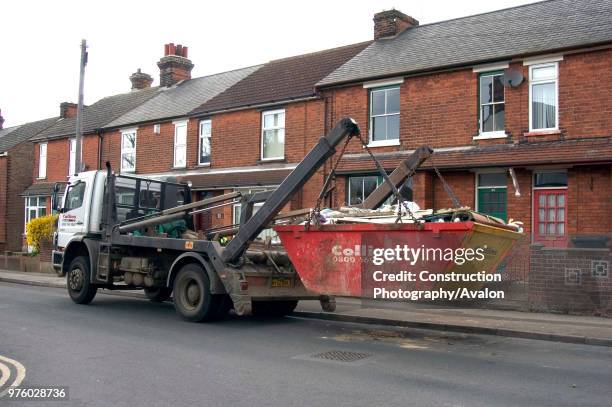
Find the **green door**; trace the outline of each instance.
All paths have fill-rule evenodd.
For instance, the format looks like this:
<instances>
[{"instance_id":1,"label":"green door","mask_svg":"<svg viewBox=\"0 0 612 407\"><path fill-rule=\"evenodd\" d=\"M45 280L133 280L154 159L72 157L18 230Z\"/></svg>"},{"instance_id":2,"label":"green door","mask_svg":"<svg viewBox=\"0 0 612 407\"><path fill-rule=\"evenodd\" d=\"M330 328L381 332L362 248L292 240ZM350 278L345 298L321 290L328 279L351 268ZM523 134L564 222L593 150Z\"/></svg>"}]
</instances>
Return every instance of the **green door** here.
<instances>
[{"instance_id":1,"label":"green door","mask_svg":"<svg viewBox=\"0 0 612 407\"><path fill-rule=\"evenodd\" d=\"M507 221L507 188L498 188L478 187L478 204L477 211L488 215L503 219L505 221Z\"/></svg>"}]
</instances>

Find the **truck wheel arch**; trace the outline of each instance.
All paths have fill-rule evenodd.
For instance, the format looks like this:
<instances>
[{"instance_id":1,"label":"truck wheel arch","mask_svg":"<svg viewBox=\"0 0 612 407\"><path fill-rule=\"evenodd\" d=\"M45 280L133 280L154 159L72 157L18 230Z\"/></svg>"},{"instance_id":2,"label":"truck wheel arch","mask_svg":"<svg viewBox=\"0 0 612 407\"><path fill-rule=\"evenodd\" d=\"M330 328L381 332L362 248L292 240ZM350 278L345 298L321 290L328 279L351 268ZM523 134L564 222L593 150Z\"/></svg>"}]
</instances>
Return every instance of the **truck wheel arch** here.
<instances>
[{"instance_id":1,"label":"truck wheel arch","mask_svg":"<svg viewBox=\"0 0 612 407\"><path fill-rule=\"evenodd\" d=\"M64 251L62 262L62 269L65 274L73 259L79 256L85 256L89 259L90 265L90 272L92 276L95 276L97 268L97 262L99 246L99 242L89 239L76 238L69 242Z\"/></svg>"},{"instance_id":2,"label":"truck wheel arch","mask_svg":"<svg viewBox=\"0 0 612 407\"><path fill-rule=\"evenodd\" d=\"M167 287L172 287L174 279L178 271L185 265L191 263L195 263L201 265L208 275L210 283L211 294L225 294L227 293L223 284L217 274L216 274L206 258L198 253L192 252L186 252L176 258L170 267L166 283Z\"/></svg>"}]
</instances>

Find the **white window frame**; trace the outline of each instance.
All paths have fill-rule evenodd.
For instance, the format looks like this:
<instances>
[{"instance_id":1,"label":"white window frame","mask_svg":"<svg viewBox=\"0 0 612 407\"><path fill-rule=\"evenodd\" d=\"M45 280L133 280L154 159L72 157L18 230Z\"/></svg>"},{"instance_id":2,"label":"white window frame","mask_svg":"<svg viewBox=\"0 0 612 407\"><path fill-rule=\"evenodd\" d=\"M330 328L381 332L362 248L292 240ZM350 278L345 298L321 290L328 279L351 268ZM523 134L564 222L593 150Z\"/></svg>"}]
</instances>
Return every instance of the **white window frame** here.
<instances>
[{"instance_id":1,"label":"white window frame","mask_svg":"<svg viewBox=\"0 0 612 407\"><path fill-rule=\"evenodd\" d=\"M261 144L260 153L261 161L280 160L285 159L284 154L286 142L283 142L283 153L281 156L271 157L264 157L264 137L265 131L270 130L278 130L282 129L284 133L284 138L286 141L286 134L285 130L286 126L286 114L285 109L278 109L274 110L263 111L261 117ZM280 114L281 112L283 115L283 125L279 126L265 127L265 116L270 115Z\"/></svg>"},{"instance_id":2,"label":"white window frame","mask_svg":"<svg viewBox=\"0 0 612 407\"><path fill-rule=\"evenodd\" d=\"M368 147L395 146L400 145L400 133L397 139L389 139L374 141L373 138L373 125L375 117L384 117L397 115L401 119L400 115L401 111L401 104L400 109L397 113L386 113L377 115L373 115L373 94L379 92L385 92L385 112L386 110L387 99L386 92L397 89L400 97L401 97L401 89L399 85L397 86L392 85L378 88L371 88L369 92L369 108L368 115L369 124Z\"/></svg>"},{"instance_id":3,"label":"white window frame","mask_svg":"<svg viewBox=\"0 0 612 407\"><path fill-rule=\"evenodd\" d=\"M25 226L30 220L43 216L45 216L40 214L40 210L43 209L45 210L45 215L46 215L46 196L27 196L25 198L24 227L25 232ZM30 206L29 201L30 198L36 198L36 205ZM30 219L29 215L30 210L36 210L36 216L31 218ZM45 201L45 205L40 205L39 201L42 197Z\"/></svg>"},{"instance_id":4,"label":"white window frame","mask_svg":"<svg viewBox=\"0 0 612 407\"><path fill-rule=\"evenodd\" d=\"M483 125L482 108L483 104L481 101L481 91L482 93L481 84L481 78L489 76L503 76L503 73L500 73L499 70L483 71L474 71L478 73L478 104L479 132L478 136L473 137L474 140L485 139L506 138L507 136L505 129L505 121L504 124L504 130L489 131L487 132L483 131ZM505 97L505 86L504 89L504 102L493 102L485 104L494 106L500 104L504 104L504 122L505 120L505 106L506 102Z\"/></svg>"},{"instance_id":5,"label":"white window frame","mask_svg":"<svg viewBox=\"0 0 612 407\"><path fill-rule=\"evenodd\" d=\"M350 201L351 195L351 181L350 183L351 178L362 178L362 191L365 192L365 187L364 182L365 184L365 178L375 177L376 181L376 187L380 186L379 179L380 175L376 174L366 174L364 175L350 175L346 178L347 180L348 188L348 193L347 200L346 204L349 206L351 205ZM368 198L364 195L362 198L362 203Z\"/></svg>"},{"instance_id":6,"label":"white window frame","mask_svg":"<svg viewBox=\"0 0 612 407\"><path fill-rule=\"evenodd\" d=\"M121 130L120 151L120 172L135 172L136 168L136 160L137 138L137 128L132 128L130 129L125 129ZM123 163L123 156L126 154L134 154L133 167L129 168L124 168ZM134 147L125 148L124 143L124 137L130 134L134 134Z\"/></svg>"},{"instance_id":7,"label":"white window frame","mask_svg":"<svg viewBox=\"0 0 612 407\"><path fill-rule=\"evenodd\" d=\"M76 170L76 138L73 138L69 139L69 161L68 176L70 176L74 174Z\"/></svg>"},{"instance_id":8,"label":"white window frame","mask_svg":"<svg viewBox=\"0 0 612 407\"><path fill-rule=\"evenodd\" d=\"M45 179L47 175L47 158L48 144L46 143L40 143L39 146L39 162L38 175L38 179Z\"/></svg>"},{"instance_id":9,"label":"white window frame","mask_svg":"<svg viewBox=\"0 0 612 407\"><path fill-rule=\"evenodd\" d=\"M173 122L174 126L174 139L173 148L174 152L173 159L173 168L185 168L187 165L187 149L188 127L188 120L183 120L181 121L177 121ZM177 142L178 130L183 127L185 128L185 135L184 144L178 144ZM185 148L184 149L184 154L183 158L184 164L181 165L177 164L177 149L181 147Z\"/></svg>"},{"instance_id":10,"label":"white window frame","mask_svg":"<svg viewBox=\"0 0 612 407\"><path fill-rule=\"evenodd\" d=\"M212 151L212 145L211 141L212 131L212 120L210 119L200 120L199 127L199 131L198 154L198 165L205 166L210 166ZM209 150L210 148L209 157L209 162L201 162L201 155L202 143L204 138L208 138ZM203 124L208 124L211 131L207 134L204 134L202 130L203 128Z\"/></svg>"},{"instance_id":11,"label":"white window frame","mask_svg":"<svg viewBox=\"0 0 612 407\"><path fill-rule=\"evenodd\" d=\"M558 62L552 62L529 65L529 132L538 132L557 131L559 128L559 75ZM555 82L555 90L556 104L555 115L556 113L555 122L555 127L534 129L533 126L532 107L533 103L532 98L532 89L534 85L551 83ZM554 67L555 69L555 74L554 78L549 78L537 80L533 80L533 70L537 68Z\"/></svg>"}]
</instances>

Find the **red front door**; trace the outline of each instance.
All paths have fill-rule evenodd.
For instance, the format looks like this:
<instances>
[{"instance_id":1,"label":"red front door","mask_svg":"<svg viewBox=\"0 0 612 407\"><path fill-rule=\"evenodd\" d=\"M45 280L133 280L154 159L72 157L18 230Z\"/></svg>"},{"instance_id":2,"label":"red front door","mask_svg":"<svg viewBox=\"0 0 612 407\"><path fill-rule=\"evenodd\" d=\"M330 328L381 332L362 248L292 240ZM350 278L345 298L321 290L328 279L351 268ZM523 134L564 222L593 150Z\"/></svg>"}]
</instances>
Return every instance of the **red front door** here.
<instances>
[{"instance_id":1,"label":"red front door","mask_svg":"<svg viewBox=\"0 0 612 407\"><path fill-rule=\"evenodd\" d=\"M534 191L534 216L535 220L534 225L534 233L535 241L540 242L549 247L567 247L567 189L543 189Z\"/></svg>"}]
</instances>

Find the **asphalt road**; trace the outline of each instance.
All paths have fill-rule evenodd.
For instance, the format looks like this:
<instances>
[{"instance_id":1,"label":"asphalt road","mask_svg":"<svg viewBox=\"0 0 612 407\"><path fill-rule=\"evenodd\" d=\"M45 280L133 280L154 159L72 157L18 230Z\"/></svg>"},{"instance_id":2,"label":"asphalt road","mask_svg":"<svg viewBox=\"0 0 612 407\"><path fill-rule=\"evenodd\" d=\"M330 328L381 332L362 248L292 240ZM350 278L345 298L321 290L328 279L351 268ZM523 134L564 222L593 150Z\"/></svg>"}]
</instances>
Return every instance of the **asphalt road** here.
<instances>
[{"instance_id":1,"label":"asphalt road","mask_svg":"<svg viewBox=\"0 0 612 407\"><path fill-rule=\"evenodd\" d=\"M492 406L612 406L612 350L604 347L404 329L287 318L272 320L249 318L234 318L211 324L195 324L179 321L171 304L153 304L145 300L99 294L90 306L74 305L63 290L0 283L0 356L21 363L27 371L22 386L57 385L69 387L69 400L60 402L32 402L0 400L1 406L259 406ZM367 357L351 362L325 360L311 356L328 351L356 352Z\"/></svg>"}]
</instances>

